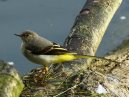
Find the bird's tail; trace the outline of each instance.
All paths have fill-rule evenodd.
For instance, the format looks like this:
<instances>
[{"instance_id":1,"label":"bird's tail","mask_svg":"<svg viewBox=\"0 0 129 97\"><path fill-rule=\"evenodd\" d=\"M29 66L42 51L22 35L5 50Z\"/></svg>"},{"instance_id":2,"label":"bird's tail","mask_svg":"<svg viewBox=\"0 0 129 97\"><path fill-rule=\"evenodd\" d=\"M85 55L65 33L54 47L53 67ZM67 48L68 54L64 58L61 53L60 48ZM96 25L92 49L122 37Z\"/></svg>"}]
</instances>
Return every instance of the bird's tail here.
<instances>
[{"instance_id":1,"label":"bird's tail","mask_svg":"<svg viewBox=\"0 0 129 97\"><path fill-rule=\"evenodd\" d=\"M119 64L120 62L113 60L102 57L93 56L89 55L77 55L79 54L75 55L75 58L78 59L80 58L89 59L87 58L92 59L105 60L105 61L112 62Z\"/></svg>"}]
</instances>

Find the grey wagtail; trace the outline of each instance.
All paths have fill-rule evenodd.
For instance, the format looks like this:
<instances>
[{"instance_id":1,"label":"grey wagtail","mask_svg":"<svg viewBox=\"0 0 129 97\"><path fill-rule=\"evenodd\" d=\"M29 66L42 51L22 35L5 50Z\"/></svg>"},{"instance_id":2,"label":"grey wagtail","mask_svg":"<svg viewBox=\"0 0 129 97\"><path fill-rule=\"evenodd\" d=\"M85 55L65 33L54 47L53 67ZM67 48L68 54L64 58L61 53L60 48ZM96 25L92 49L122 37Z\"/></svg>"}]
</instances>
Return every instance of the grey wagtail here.
<instances>
[{"instance_id":1,"label":"grey wagtail","mask_svg":"<svg viewBox=\"0 0 129 97\"><path fill-rule=\"evenodd\" d=\"M48 68L49 64L61 63L62 62L70 61L81 58L87 58L96 59L100 59L112 62L117 62L115 61L101 57L97 57L88 55L79 55L75 53L73 53L71 52L59 45L40 36L36 33L32 31L26 30L28 31L25 31L20 34L15 34L13 35L19 36L22 40L23 41L21 45L21 48L22 52L27 59L34 63L43 65L45 70L48 71Z\"/></svg>"}]
</instances>

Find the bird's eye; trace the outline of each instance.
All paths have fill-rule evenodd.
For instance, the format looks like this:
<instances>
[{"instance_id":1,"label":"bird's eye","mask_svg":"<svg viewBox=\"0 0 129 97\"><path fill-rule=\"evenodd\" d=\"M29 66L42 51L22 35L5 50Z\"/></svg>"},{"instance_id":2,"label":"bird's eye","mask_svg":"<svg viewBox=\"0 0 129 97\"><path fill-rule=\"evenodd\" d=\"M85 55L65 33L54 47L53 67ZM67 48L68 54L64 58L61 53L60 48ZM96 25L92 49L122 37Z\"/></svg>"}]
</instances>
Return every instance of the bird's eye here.
<instances>
[{"instance_id":1,"label":"bird's eye","mask_svg":"<svg viewBox=\"0 0 129 97\"><path fill-rule=\"evenodd\" d=\"M29 35L30 34L25 34L24 37L28 37Z\"/></svg>"}]
</instances>

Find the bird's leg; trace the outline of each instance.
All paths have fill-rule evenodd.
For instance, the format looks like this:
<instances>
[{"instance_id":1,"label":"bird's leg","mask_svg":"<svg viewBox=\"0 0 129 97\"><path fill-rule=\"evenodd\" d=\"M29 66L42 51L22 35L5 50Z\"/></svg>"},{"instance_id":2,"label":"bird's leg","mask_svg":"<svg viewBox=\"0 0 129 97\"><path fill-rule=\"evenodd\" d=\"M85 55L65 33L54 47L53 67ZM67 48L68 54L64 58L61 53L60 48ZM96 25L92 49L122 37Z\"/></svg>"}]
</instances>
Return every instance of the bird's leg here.
<instances>
[{"instance_id":1,"label":"bird's leg","mask_svg":"<svg viewBox=\"0 0 129 97\"><path fill-rule=\"evenodd\" d=\"M44 74L47 74L49 69L48 66L45 66L42 70L43 75Z\"/></svg>"},{"instance_id":2,"label":"bird's leg","mask_svg":"<svg viewBox=\"0 0 129 97\"><path fill-rule=\"evenodd\" d=\"M36 75L35 77L34 75L34 81L37 83L41 83L45 81L46 79L46 77L48 73L49 68L46 66L45 66L41 68Z\"/></svg>"}]
</instances>

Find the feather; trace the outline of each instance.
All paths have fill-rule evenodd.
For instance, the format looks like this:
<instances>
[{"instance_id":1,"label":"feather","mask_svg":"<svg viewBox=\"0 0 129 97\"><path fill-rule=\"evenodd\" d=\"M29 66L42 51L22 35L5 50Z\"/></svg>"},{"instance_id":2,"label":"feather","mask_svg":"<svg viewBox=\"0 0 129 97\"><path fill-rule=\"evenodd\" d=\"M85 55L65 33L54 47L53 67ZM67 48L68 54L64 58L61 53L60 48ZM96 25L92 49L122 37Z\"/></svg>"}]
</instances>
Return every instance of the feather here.
<instances>
[{"instance_id":1,"label":"feather","mask_svg":"<svg viewBox=\"0 0 129 97\"><path fill-rule=\"evenodd\" d=\"M37 49L33 47L29 48L26 47L27 50L30 50L32 54L39 55L58 55L67 54L65 53L73 54L73 53L68 51L68 50L57 44L53 42L53 45L45 47L44 49Z\"/></svg>"}]
</instances>

